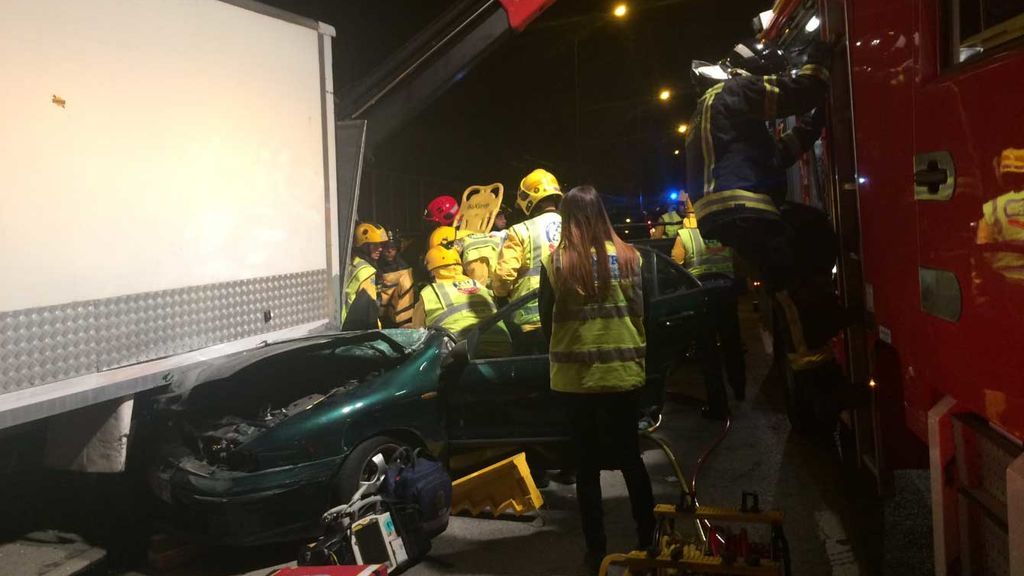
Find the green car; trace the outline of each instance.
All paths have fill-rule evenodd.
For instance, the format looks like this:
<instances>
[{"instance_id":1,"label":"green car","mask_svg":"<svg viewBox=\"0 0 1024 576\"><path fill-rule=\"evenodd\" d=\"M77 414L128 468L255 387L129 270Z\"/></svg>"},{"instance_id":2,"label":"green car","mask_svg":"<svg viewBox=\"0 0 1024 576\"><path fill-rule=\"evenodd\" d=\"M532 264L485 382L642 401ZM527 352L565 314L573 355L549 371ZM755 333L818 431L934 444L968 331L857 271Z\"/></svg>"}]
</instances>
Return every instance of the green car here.
<instances>
[{"instance_id":1,"label":"green car","mask_svg":"<svg viewBox=\"0 0 1024 576\"><path fill-rule=\"evenodd\" d=\"M382 472L391 455L401 446L422 447L447 463L454 477L523 450L550 469L566 465L568 430L564 414L549 392L548 358L539 331L512 331L507 349L482 351L488 332L498 321L512 327L511 314L536 299L534 293L506 306L459 343L445 330L388 330L320 335L270 344L258 349L228 356L179 375L152 403L149 413L148 480L173 530L209 543L247 545L318 535L320 514L339 501L346 501L362 482L372 481ZM704 290L694 278L664 255L642 248L650 302L647 311L649 391L652 403L660 402L660 388L667 370L689 350L705 319Z\"/></svg>"}]
</instances>

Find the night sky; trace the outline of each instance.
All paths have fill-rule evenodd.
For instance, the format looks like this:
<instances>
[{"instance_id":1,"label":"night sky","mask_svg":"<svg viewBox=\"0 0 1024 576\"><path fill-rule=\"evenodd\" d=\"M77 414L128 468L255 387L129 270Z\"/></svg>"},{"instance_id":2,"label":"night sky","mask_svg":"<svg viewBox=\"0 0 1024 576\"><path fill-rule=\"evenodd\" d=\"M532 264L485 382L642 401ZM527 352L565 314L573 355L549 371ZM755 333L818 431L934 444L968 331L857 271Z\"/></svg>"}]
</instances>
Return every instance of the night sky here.
<instances>
[{"instance_id":1,"label":"night sky","mask_svg":"<svg viewBox=\"0 0 1024 576\"><path fill-rule=\"evenodd\" d=\"M751 36L750 20L760 11L771 8L772 0L632 0L628 17L619 21L609 15L614 3L601 0L559 0L520 34L503 43L437 100L373 151L364 174L360 214L406 230L417 228L423 202L439 192L458 196L467 185L502 181L508 195L513 194L520 178L537 166L554 171L565 189L579 183L593 183L603 194L640 198L650 207L684 182L683 155L673 156L673 149L682 148L683 137L674 131L677 124L688 120L696 99L689 80L689 64L692 59L718 60L740 39ZM370 72L451 4L451 0L274 0L271 4L330 23L337 28L334 50L336 91L342 96L346 88ZM659 88L669 87L674 95L667 105L656 98ZM574 75L574 47L578 52L578 66Z\"/></svg>"}]
</instances>

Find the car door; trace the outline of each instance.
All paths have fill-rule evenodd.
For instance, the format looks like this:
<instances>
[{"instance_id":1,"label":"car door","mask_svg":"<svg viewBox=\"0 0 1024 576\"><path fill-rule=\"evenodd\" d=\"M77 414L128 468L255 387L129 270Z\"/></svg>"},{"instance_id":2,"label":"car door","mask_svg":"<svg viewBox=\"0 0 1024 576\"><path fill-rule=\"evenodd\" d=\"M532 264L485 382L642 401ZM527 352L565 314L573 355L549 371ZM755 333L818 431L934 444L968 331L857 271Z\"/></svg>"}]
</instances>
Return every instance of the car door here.
<instances>
[{"instance_id":1,"label":"car door","mask_svg":"<svg viewBox=\"0 0 1024 576\"><path fill-rule=\"evenodd\" d=\"M556 442L568 438L567 420L550 390L549 367L546 343L540 328L523 333L511 320L512 314L523 306L536 302L538 293L534 292L508 305L471 332L465 344L467 357L447 371L443 389L448 415L449 445L456 451L487 447L516 446ZM508 345L503 349L492 344L502 325L508 328L509 336Z\"/></svg>"},{"instance_id":2,"label":"car door","mask_svg":"<svg viewBox=\"0 0 1024 576\"><path fill-rule=\"evenodd\" d=\"M688 272L663 253L650 250L643 250L644 266L643 273L648 280L644 288L649 291L646 323L648 346L647 358L649 379L662 376L673 363L689 354L700 331L706 327L707 318L705 301L707 290Z\"/></svg>"},{"instance_id":3,"label":"car door","mask_svg":"<svg viewBox=\"0 0 1024 576\"><path fill-rule=\"evenodd\" d=\"M1010 429L1024 429L1021 406L1006 398L1020 397L1024 356L1018 352L1024 333L1020 312L1024 294L1024 234L1024 104L1019 83L1024 76L1024 3L987 0L922 3L921 40L917 58L920 71L914 90L914 167L912 188L918 221L918 264L919 296L918 333L923 335L913 367L920 380L934 385Z\"/></svg>"}]
</instances>

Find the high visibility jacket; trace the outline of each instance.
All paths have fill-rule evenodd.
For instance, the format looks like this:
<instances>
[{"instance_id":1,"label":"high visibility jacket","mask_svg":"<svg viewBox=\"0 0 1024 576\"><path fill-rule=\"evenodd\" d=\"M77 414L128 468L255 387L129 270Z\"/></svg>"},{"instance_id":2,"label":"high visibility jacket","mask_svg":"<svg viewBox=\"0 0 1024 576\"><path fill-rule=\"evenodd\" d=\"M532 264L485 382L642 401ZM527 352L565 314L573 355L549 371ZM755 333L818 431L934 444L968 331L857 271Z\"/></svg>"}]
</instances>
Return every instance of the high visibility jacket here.
<instances>
[{"instance_id":1,"label":"high visibility jacket","mask_svg":"<svg viewBox=\"0 0 1024 576\"><path fill-rule=\"evenodd\" d=\"M1024 243L1024 191L1008 192L983 204L983 219L979 222L977 241L984 257L993 270L1009 280L1016 282L1024 282L1024 254L1020 251Z\"/></svg>"},{"instance_id":2,"label":"high visibility jacket","mask_svg":"<svg viewBox=\"0 0 1024 576\"><path fill-rule=\"evenodd\" d=\"M406 268L380 273L380 292L383 311L382 315L388 319L398 328L405 328L411 322L413 310L416 303L416 294L414 287L412 268Z\"/></svg>"},{"instance_id":3,"label":"high visibility jacket","mask_svg":"<svg viewBox=\"0 0 1024 576\"><path fill-rule=\"evenodd\" d=\"M825 102L829 79L827 65L832 55L826 48L812 50L805 64L795 76L737 76L724 81L709 89L698 102L686 140L687 192L694 205L698 221L707 236L710 227L723 221L741 217L780 219L776 204L784 199L787 186L786 171L814 142L820 133L823 116L817 115L802 119L798 125L778 139L766 127L766 121L806 113Z\"/></svg>"},{"instance_id":4,"label":"high visibility jacket","mask_svg":"<svg viewBox=\"0 0 1024 576\"><path fill-rule=\"evenodd\" d=\"M491 278L494 267L497 263L501 244L500 238L488 234L474 233L462 238L462 249L461 256L465 275L485 286L490 286Z\"/></svg>"},{"instance_id":5,"label":"high visibility jacket","mask_svg":"<svg viewBox=\"0 0 1024 576\"><path fill-rule=\"evenodd\" d=\"M422 289L413 326L422 321L425 326L441 327L450 331L460 338L466 337L468 332L480 322L490 317L497 311L490 293L484 286L469 278L462 278L455 280L438 280ZM511 341L505 325L499 322L480 334L474 353L474 357L507 357L511 350Z\"/></svg>"},{"instance_id":6,"label":"high visibility jacket","mask_svg":"<svg viewBox=\"0 0 1024 576\"><path fill-rule=\"evenodd\" d=\"M496 296L508 296L513 300L539 288L542 256L550 254L559 243L561 235L561 216L556 212L545 212L535 217L511 227L501 249L498 264L495 270L492 287ZM512 321L527 331L541 327L538 307L535 303L520 308L513 316Z\"/></svg>"},{"instance_id":7,"label":"high visibility jacket","mask_svg":"<svg viewBox=\"0 0 1024 576\"><path fill-rule=\"evenodd\" d=\"M348 308L361 290L366 290L373 299L378 299L376 279L376 270L374 266L359 256L354 256L352 264L349 267L345 290L344 299L342 306L341 318L343 323L347 314Z\"/></svg>"},{"instance_id":8,"label":"high visibility jacket","mask_svg":"<svg viewBox=\"0 0 1024 576\"><path fill-rule=\"evenodd\" d=\"M676 244L680 249L678 253L674 247L672 255L674 260L681 264L695 276L699 277L706 274L722 274L730 277L734 277L732 251L717 241L703 239L698 228L683 228L678 231Z\"/></svg>"},{"instance_id":9,"label":"high visibility jacket","mask_svg":"<svg viewBox=\"0 0 1024 576\"><path fill-rule=\"evenodd\" d=\"M684 218L675 211L673 210L662 215L659 220L659 227L663 228L664 231L661 237L664 238L675 238L677 233L683 226Z\"/></svg>"},{"instance_id":10,"label":"high visibility jacket","mask_svg":"<svg viewBox=\"0 0 1024 576\"><path fill-rule=\"evenodd\" d=\"M643 303L642 284L639 265L632 278L622 278L613 244L609 242L606 246L611 274L611 287L605 301L588 301L583 297L570 298L562 295L558 287L559 251L544 256L544 266L555 295L551 324L551 336L549 354L551 388L556 391L580 393L625 391L643 386L645 379L646 338L643 320Z\"/></svg>"}]
</instances>

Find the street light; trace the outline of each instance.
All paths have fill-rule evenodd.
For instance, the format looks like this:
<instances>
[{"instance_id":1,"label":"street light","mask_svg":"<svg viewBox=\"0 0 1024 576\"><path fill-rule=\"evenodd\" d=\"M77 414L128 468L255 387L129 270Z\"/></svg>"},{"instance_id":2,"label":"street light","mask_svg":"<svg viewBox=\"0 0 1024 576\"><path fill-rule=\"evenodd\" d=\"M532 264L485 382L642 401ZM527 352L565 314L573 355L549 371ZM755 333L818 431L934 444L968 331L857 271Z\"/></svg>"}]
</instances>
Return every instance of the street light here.
<instances>
[{"instance_id":1,"label":"street light","mask_svg":"<svg viewBox=\"0 0 1024 576\"><path fill-rule=\"evenodd\" d=\"M667 101L671 98L672 94L671 90L666 88L659 91L658 97L662 101Z\"/></svg>"},{"instance_id":2,"label":"street light","mask_svg":"<svg viewBox=\"0 0 1024 576\"><path fill-rule=\"evenodd\" d=\"M673 149L673 155L678 156L680 154L680 150L679 149L675 149L674 151Z\"/></svg>"},{"instance_id":3,"label":"street light","mask_svg":"<svg viewBox=\"0 0 1024 576\"><path fill-rule=\"evenodd\" d=\"M680 134L684 134L686 133L688 129L688 125L685 123L681 123L677 126L676 131Z\"/></svg>"},{"instance_id":4,"label":"street light","mask_svg":"<svg viewBox=\"0 0 1024 576\"><path fill-rule=\"evenodd\" d=\"M612 14L617 18L623 18L627 15L628 11L628 6L624 3L619 3L613 8Z\"/></svg>"}]
</instances>

